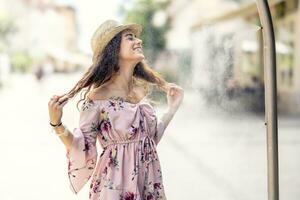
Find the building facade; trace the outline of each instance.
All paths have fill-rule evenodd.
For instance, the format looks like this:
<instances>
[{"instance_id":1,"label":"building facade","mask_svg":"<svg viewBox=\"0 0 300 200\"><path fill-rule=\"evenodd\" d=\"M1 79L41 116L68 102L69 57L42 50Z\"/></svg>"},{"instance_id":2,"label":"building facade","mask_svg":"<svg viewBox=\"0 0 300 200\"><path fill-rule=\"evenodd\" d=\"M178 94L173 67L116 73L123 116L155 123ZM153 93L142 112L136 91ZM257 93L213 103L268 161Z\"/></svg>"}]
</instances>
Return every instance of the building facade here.
<instances>
[{"instance_id":1,"label":"building facade","mask_svg":"<svg viewBox=\"0 0 300 200\"><path fill-rule=\"evenodd\" d=\"M223 86L223 91L235 92L245 96L244 104L251 102L263 109L262 104L265 102L254 103L258 101L264 101L260 91L256 97L254 94L257 89L263 90L264 77L263 62L263 48L262 33L256 3L252 2L226 13L202 20L195 24L193 28L195 44L203 48L210 46L207 42L210 38L214 37L222 40L216 48L223 49L225 53L219 58L216 69L211 69L212 66L206 66L201 59L195 59L193 67L206 74L209 79L206 83L216 84L210 80L218 75L217 71L221 74L221 78L218 83ZM278 106L280 113L299 114L300 112L299 93L300 95L299 79L300 75L299 70L299 40L296 35L299 35L299 0L269 0L274 26L276 42L277 72ZM197 81L197 76L193 79L200 87L205 88L212 87L212 85L206 85L202 82ZM203 50L204 57L209 53ZM195 51L195 55L199 53L196 46ZM206 44L200 41L206 39ZM216 40L210 40L211 44Z\"/></svg>"}]
</instances>

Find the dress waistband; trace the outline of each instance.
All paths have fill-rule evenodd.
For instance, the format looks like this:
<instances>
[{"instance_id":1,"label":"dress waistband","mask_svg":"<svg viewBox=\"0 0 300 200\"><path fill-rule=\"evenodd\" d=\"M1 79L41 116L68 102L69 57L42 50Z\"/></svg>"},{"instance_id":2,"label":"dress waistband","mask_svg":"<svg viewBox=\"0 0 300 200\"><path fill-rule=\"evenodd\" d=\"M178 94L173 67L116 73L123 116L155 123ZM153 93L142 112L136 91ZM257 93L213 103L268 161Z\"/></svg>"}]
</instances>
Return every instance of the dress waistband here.
<instances>
[{"instance_id":1,"label":"dress waistband","mask_svg":"<svg viewBox=\"0 0 300 200\"><path fill-rule=\"evenodd\" d=\"M110 141L102 146L104 147L102 148L105 148L111 145L116 144L122 144L135 143L140 142L138 141L142 142L142 140L136 139L134 140L122 140L114 141Z\"/></svg>"},{"instance_id":2,"label":"dress waistband","mask_svg":"<svg viewBox=\"0 0 300 200\"><path fill-rule=\"evenodd\" d=\"M136 143L141 142L142 147L141 148L141 161L140 159L136 159L138 160L138 167L140 164L140 162L147 163L151 162L154 159L158 159L156 153L156 144L154 140L148 135L146 136L138 139L132 140L126 140L110 141L107 143L103 145L103 147L104 149L109 146L115 144L121 144Z\"/></svg>"}]
</instances>

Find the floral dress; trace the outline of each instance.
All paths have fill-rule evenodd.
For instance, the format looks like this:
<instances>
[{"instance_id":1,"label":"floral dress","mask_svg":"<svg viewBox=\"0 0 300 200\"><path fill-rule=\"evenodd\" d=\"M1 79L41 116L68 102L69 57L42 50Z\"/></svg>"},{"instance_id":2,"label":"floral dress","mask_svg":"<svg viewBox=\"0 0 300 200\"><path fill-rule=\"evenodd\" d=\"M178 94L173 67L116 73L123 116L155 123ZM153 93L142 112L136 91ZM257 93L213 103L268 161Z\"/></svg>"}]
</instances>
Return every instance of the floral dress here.
<instances>
[{"instance_id":1,"label":"floral dress","mask_svg":"<svg viewBox=\"0 0 300 200\"><path fill-rule=\"evenodd\" d=\"M139 103L133 103L125 101L122 97L112 97L108 99L96 100L88 100L83 103L80 112L79 127L73 130L73 138L72 147L68 150L66 154L68 166L68 174L70 182L70 187L73 193L77 194L92 176L89 192L89 200L166 200L163 183L160 162L157 154L156 147L163 135L165 127L162 121L157 118L155 110L149 102L144 98ZM103 149L102 154L98 157L96 145L97 140Z\"/></svg>"}]
</instances>

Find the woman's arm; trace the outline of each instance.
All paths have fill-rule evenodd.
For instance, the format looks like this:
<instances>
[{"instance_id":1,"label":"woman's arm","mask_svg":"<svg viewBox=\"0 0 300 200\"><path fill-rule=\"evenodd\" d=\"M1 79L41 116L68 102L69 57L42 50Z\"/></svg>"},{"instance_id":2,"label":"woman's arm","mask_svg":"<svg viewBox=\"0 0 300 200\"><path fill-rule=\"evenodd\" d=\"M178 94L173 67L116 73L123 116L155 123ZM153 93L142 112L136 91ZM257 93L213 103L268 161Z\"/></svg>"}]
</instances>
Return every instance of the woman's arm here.
<instances>
[{"instance_id":1,"label":"woman's arm","mask_svg":"<svg viewBox=\"0 0 300 200\"><path fill-rule=\"evenodd\" d=\"M160 119L162 122L165 128L166 128L174 116L177 110L178 109L173 109L169 107L168 108L162 115Z\"/></svg>"},{"instance_id":2,"label":"woman's arm","mask_svg":"<svg viewBox=\"0 0 300 200\"><path fill-rule=\"evenodd\" d=\"M163 113L161 117L157 119L158 121L157 120L156 132L154 136L155 143L158 144L162 137L166 129L166 128L172 119L177 109L175 110L170 107L168 107L168 109Z\"/></svg>"},{"instance_id":3,"label":"woman's arm","mask_svg":"<svg viewBox=\"0 0 300 200\"><path fill-rule=\"evenodd\" d=\"M54 128L54 129L56 133L57 134L61 134L59 137L65 146L67 150L70 150L72 143L73 139L73 135L71 133L67 128L66 133L66 135L62 134L63 133L66 127L67 126L64 126L63 124L58 127Z\"/></svg>"},{"instance_id":4,"label":"woman's arm","mask_svg":"<svg viewBox=\"0 0 300 200\"><path fill-rule=\"evenodd\" d=\"M184 90L179 86L173 83L168 83L168 85L166 87L168 106L167 110L165 111L159 120L158 125L158 130L159 133L164 131L174 116L177 111L179 107L182 102L184 95Z\"/></svg>"}]
</instances>

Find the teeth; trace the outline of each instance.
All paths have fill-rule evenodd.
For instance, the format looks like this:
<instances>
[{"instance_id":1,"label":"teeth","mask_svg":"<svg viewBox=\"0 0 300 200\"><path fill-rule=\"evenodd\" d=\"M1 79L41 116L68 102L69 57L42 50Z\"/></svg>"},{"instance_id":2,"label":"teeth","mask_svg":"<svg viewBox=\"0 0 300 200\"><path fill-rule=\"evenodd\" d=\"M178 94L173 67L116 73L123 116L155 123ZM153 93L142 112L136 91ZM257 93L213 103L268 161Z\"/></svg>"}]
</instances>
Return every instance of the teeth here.
<instances>
[{"instance_id":1,"label":"teeth","mask_svg":"<svg viewBox=\"0 0 300 200\"><path fill-rule=\"evenodd\" d=\"M142 51L142 49L140 48L136 48L133 50Z\"/></svg>"}]
</instances>

